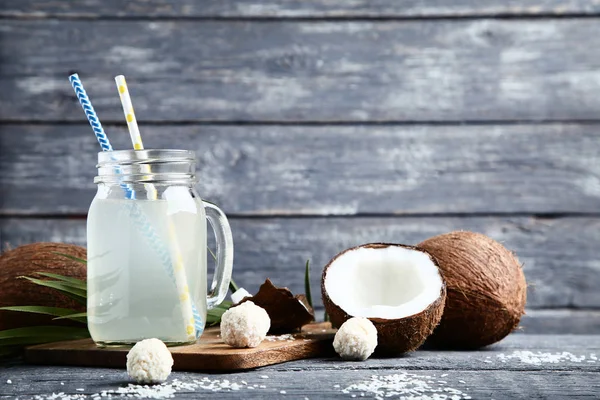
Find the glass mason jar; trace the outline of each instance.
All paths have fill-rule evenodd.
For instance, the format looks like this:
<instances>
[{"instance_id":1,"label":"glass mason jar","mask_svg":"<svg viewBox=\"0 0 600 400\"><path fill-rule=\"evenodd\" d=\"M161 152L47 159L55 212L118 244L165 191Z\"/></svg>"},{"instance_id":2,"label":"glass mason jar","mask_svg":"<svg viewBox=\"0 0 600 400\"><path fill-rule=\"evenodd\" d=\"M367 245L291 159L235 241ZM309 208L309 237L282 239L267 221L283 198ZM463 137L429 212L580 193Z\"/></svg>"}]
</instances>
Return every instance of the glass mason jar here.
<instances>
[{"instance_id":1,"label":"glass mason jar","mask_svg":"<svg viewBox=\"0 0 600 400\"><path fill-rule=\"evenodd\" d=\"M87 218L88 263L87 281L88 293L87 303L88 327L93 340L100 346L128 345L147 338L157 338L169 345L193 343L203 332L206 320L207 310L222 302L227 293L232 271L233 257L232 235L226 216L217 206L202 201L194 188L196 181L194 152L182 150L126 150L98 153L98 176L93 180L98 186L97 194L91 204ZM207 219L214 230L217 245L216 268L210 291L207 296Z\"/></svg>"}]
</instances>

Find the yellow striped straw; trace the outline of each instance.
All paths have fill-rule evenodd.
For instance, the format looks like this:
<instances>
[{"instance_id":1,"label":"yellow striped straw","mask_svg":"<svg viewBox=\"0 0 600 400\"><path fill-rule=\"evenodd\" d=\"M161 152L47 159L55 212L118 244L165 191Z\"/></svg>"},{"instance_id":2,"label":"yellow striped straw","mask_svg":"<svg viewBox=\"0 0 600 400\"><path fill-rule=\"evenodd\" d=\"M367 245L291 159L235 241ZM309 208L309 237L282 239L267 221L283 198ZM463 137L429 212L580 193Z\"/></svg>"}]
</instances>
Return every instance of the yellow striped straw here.
<instances>
[{"instance_id":1,"label":"yellow striped straw","mask_svg":"<svg viewBox=\"0 0 600 400\"><path fill-rule=\"evenodd\" d=\"M190 339L195 338L196 326L195 328L196 322L194 316L194 312L193 305L189 290L184 263L178 243L177 236L174 227L173 221L167 216L168 220L167 224L168 228L169 244L171 256L173 262L175 282L184 319L186 333Z\"/></svg>"},{"instance_id":2,"label":"yellow striped straw","mask_svg":"<svg viewBox=\"0 0 600 400\"><path fill-rule=\"evenodd\" d=\"M135 150L143 149L143 145L139 129L135 115L131 99L124 75L115 76L115 80L118 88L120 98L127 123L132 142Z\"/></svg>"},{"instance_id":3,"label":"yellow striped straw","mask_svg":"<svg viewBox=\"0 0 600 400\"><path fill-rule=\"evenodd\" d=\"M115 76L115 80L126 119L132 143L135 150L142 150L144 147L134 111L131 99L124 75ZM151 184L144 184L149 197L152 201L157 199L157 192L155 187ZM142 172L150 173L151 171L149 166L146 165L142 167Z\"/></svg>"},{"instance_id":4,"label":"yellow striped straw","mask_svg":"<svg viewBox=\"0 0 600 400\"><path fill-rule=\"evenodd\" d=\"M185 330L189 340L194 340L196 331L194 313L192 300L190 296L184 264L179 247L176 233L173 222L167 214L168 235L169 241L169 250L173 264L173 273L183 316L185 326ZM138 127L129 93L124 76L119 74L115 79L128 126L133 146L135 150L143 150L144 148L140 132ZM158 193L155 187L151 183L143 184L150 200L158 200ZM144 173L151 173L151 169L149 165L145 165L141 167Z\"/></svg>"}]
</instances>

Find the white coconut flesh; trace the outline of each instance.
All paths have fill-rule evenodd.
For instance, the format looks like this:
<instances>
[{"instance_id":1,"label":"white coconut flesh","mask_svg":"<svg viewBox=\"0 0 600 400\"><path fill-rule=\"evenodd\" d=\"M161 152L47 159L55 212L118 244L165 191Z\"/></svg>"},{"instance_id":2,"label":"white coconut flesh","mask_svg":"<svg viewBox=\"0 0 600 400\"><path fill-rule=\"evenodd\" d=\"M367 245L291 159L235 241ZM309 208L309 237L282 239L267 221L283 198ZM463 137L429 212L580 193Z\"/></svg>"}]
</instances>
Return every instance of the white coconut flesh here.
<instances>
[{"instance_id":1,"label":"white coconut flesh","mask_svg":"<svg viewBox=\"0 0 600 400\"><path fill-rule=\"evenodd\" d=\"M360 317L390 319L400 319L415 315L425 310L440 297L443 281L438 268L426 253L397 246L389 246L384 248L373 248L361 247L345 252L331 263L325 274L324 286L330 300L352 317Z\"/></svg>"}]
</instances>

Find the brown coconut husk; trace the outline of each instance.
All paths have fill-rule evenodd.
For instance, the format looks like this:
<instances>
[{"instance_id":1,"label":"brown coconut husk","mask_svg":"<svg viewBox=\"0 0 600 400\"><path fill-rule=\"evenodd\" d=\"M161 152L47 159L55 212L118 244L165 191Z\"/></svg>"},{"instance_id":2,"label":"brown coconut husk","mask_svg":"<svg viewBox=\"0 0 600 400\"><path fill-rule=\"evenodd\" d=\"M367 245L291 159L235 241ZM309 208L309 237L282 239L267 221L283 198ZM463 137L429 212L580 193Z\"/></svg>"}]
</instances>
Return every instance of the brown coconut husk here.
<instances>
[{"instance_id":1,"label":"brown coconut husk","mask_svg":"<svg viewBox=\"0 0 600 400\"><path fill-rule=\"evenodd\" d=\"M18 247L12 250L7 251L0 255L0 307L13 306L43 306L67 308L83 312L86 307L53 289L40 286L19 277L26 276L47 279L37 275L36 272L45 272L63 275L79 279L86 280L86 265L56 254L63 253L86 260L86 249L80 246L58 243L35 243ZM66 320L52 321L53 317L45 315L11 311L0 311L0 330L29 326L42 325L73 325L74 322Z\"/></svg>"},{"instance_id":2,"label":"brown coconut husk","mask_svg":"<svg viewBox=\"0 0 600 400\"><path fill-rule=\"evenodd\" d=\"M302 326L311 322L314 320L314 312L311 306L309 305L305 295L293 295L289 289L284 287L277 287L272 283L270 279L266 279L255 296L244 298L240 303L247 301L251 301L258 306L264 308L270 317L271 323L269 333L286 333L299 330Z\"/></svg>"},{"instance_id":3,"label":"brown coconut husk","mask_svg":"<svg viewBox=\"0 0 600 400\"><path fill-rule=\"evenodd\" d=\"M446 306L441 322L427 342L428 346L439 348L470 349L478 348L492 344L504 338L517 327L524 312L526 301L526 282L521 265L515 255L499 243L482 234L470 232L458 231L434 237L426 240L418 245L433 255L437 260L446 280L447 292Z\"/></svg>"},{"instance_id":4,"label":"brown coconut husk","mask_svg":"<svg viewBox=\"0 0 600 400\"><path fill-rule=\"evenodd\" d=\"M376 326L378 334L378 343L375 354L390 356L413 351L420 347L434 330L442 318L446 296L446 287L443 285L438 299L418 314L403 318L397 319L367 318ZM418 247L400 244L378 243L372 243L350 248L338 254L324 268L321 281L321 287L323 302L326 310L334 327L338 328L347 320L353 317L347 313L330 299L325 288L325 280L328 269L335 260L347 252L361 248L372 248L376 249L396 246L418 251L428 254L433 263L437 266L437 261L426 252Z\"/></svg>"}]
</instances>

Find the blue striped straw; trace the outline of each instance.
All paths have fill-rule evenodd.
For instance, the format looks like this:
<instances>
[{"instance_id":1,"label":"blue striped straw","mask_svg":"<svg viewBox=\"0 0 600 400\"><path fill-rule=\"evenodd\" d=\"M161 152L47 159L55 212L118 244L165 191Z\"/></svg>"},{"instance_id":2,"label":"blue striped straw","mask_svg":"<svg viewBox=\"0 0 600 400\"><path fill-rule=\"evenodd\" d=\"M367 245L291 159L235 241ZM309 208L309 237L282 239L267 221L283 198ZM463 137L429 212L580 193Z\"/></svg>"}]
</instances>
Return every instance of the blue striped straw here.
<instances>
[{"instance_id":1,"label":"blue striped straw","mask_svg":"<svg viewBox=\"0 0 600 400\"><path fill-rule=\"evenodd\" d=\"M107 136L103 129L101 124L77 73L70 75L69 80L72 86L101 147L103 151L114 151ZM156 250L167 273L174 282L173 263L167 249L159 238L151 225L144 215L134 202L130 210L131 215L135 223L144 233L152 248ZM203 325L202 319L194 303L192 303L194 322L196 333L196 338L200 335ZM120 186L126 191L127 198L131 199L135 199L135 194L133 190L125 184L121 182ZM115 167L119 170L121 168Z\"/></svg>"},{"instance_id":2,"label":"blue striped straw","mask_svg":"<svg viewBox=\"0 0 600 400\"><path fill-rule=\"evenodd\" d=\"M90 124L103 151L111 151L113 150L108 138L104 131L95 111L84 88L78 75L76 73L69 76L69 80L83 109Z\"/></svg>"},{"instance_id":3,"label":"blue striped straw","mask_svg":"<svg viewBox=\"0 0 600 400\"><path fill-rule=\"evenodd\" d=\"M69 80L84 111L86 116L103 151L114 151L107 136L101 124L78 75L76 73L69 76ZM119 185L125 190L127 198L131 199L135 199L135 192L130 187L122 183ZM116 167L118 172L120 172L120 168Z\"/></svg>"}]
</instances>

